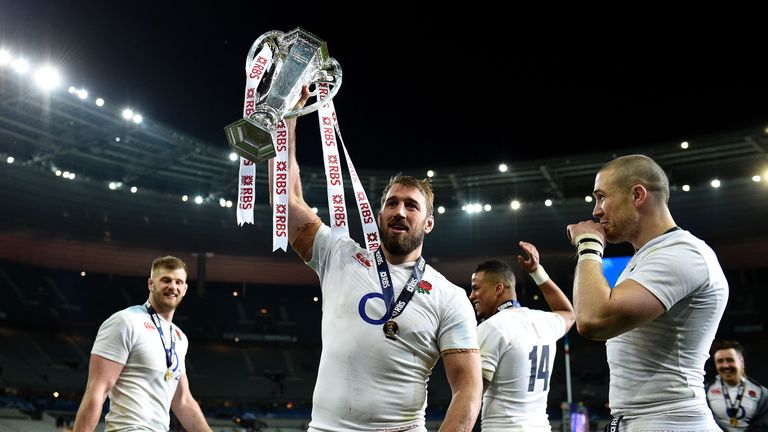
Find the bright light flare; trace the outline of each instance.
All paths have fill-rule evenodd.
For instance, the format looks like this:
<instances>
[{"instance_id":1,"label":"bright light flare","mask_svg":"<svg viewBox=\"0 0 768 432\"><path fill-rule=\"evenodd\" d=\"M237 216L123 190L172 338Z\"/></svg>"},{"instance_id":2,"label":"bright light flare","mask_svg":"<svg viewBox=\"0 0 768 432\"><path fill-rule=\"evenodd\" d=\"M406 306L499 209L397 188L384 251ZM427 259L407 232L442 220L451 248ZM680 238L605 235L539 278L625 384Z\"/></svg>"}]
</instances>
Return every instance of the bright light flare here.
<instances>
[{"instance_id":1,"label":"bright light flare","mask_svg":"<svg viewBox=\"0 0 768 432\"><path fill-rule=\"evenodd\" d=\"M45 91L49 91L58 87L61 83L61 77L58 71L54 68L50 66L43 66L36 70L34 75L34 79L36 83L41 89Z\"/></svg>"}]
</instances>

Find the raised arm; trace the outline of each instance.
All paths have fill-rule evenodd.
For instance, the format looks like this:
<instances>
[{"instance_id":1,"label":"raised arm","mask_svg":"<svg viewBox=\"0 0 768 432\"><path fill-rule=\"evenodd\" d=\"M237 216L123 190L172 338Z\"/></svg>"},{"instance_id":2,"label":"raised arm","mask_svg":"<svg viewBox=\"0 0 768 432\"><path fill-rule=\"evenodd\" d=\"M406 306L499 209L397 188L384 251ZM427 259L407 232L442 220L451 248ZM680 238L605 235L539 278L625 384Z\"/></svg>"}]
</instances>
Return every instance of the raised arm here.
<instances>
[{"instance_id":1,"label":"raised arm","mask_svg":"<svg viewBox=\"0 0 768 432\"><path fill-rule=\"evenodd\" d=\"M631 279L626 279L612 289L603 274L601 262L593 259L580 259L576 267L573 295L577 329L582 336L595 340L606 340L638 327L660 316L665 310L661 301L642 285ZM591 238L605 245L605 234L602 226L592 221L586 221L567 226L568 237L574 245L578 243L577 239Z\"/></svg>"},{"instance_id":2,"label":"raised arm","mask_svg":"<svg viewBox=\"0 0 768 432\"><path fill-rule=\"evenodd\" d=\"M288 212L288 239L291 245L300 257L306 261L310 261L312 257L312 248L315 235L320 226L320 219L304 200L300 176L300 171L296 156L296 126L297 118L286 119L286 124L288 131L289 170L288 175L290 186ZM274 173L274 159L269 159L269 182L270 188L269 195L271 203L272 197L272 180ZM306 86L302 91L302 96L295 109L302 108L310 95Z\"/></svg>"},{"instance_id":3,"label":"raised arm","mask_svg":"<svg viewBox=\"0 0 768 432\"><path fill-rule=\"evenodd\" d=\"M444 420L439 431L450 432L467 432L472 430L480 410L483 387L481 373L481 361L479 352L469 351L445 353L443 359L446 375L452 391L452 398Z\"/></svg>"},{"instance_id":4,"label":"raised arm","mask_svg":"<svg viewBox=\"0 0 768 432\"><path fill-rule=\"evenodd\" d=\"M537 284L542 292L547 303L552 311L562 317L565 322L565 334L569 331L575 321L574 309L570 301L556 283L549 276L545 276L538 279ZM517 260L523 269L530 274L546 274L543 270L543 266L540 266L540 256L536 247L531 243L520 241L519 245L528 256L527 258L521 255L517 255Z\"/></svg>"},{"instance_id":5,"label":"raised arm","mask_svg":"<svg viewBox=\"0 0 768 432\"><path fill-rule=\"evenodd\" d=\"M172 410L181 423L185 430L191 432L212 432L212 430L208 425L202 412L197 402L193 397L189 389L189 385L186 373L181 375L171 406Z\"/></svg>"},{"instance_id":6,"label":"raised arm","mask_svg":"<svg viewBox=\"0 0 768 432\"><path fill-rule=\"evenodd\" d=\"M109 392L115 384L125 365L104 358L93 353L90 358L89 367L89 374L86 389L78 410L73 431L76 432L91 432L95 430L101 416L102 408Z\"/></svg>"}]
</instances>

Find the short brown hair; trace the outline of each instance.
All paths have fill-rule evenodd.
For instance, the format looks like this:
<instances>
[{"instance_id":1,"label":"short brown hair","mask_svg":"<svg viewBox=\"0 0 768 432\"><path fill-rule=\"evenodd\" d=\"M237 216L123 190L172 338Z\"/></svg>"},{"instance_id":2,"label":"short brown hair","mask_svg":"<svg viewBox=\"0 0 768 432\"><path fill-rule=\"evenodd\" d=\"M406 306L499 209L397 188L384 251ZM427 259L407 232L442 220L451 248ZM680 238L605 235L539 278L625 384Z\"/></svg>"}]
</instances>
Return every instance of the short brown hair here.
<instances>
[{"instance_id":1,"label":"short brown hair","mask_svg":"<svg viewBox=\"0 0 768 432\"><path fill-rule=\"evenodd\" d=\"M718 350L734 349L737 353L743 357L744 348L739 342L731 340L718 340L713 343L710 351L710 355L713 356Z\"/></svg>"},{"instance_id":2,"label":"short brown hair","mask_svg":"<svg viewBox=\"0 0 768 432\"><path fill-rule=\"evenodd\" d=\"M429 179L420 180L412 176L405 175L402 173L397 173L396 175L390 178L389 182L382 192L380 203L380 208L384 208L387 196L392 187L396 185L402 186L417 190L422 193L425 198L427 209L427 216L433 215L434 199L434 194Z\"/></svg>"},{"instance_id":3,"label":"short brown hair","mask_svg":"<svg viewBox=\"0 0 768 432\"><path fill-rule=\"evenodd\" d=\"M185 273L189 274L188 268L185 262L178 258L171 256L167 256L163 257L158 257L154 259L152 263L150 275L154 274L155 270L162 268L170 270L183 269Z\"/></svg>"},{"instance_id":4,"label":"short brown hair","mask_svg":"<svg viewBox=\"0 0 768 432\"><path fill-rule=\"evenodd\" d=\"M619 157L608 162L601 167L599 173L610 169L614 175L613 178L616 185L621 189L626 191L635 184L641 184L656 197L659 204L667 204L669 200L669 182L666 174L662 168L652 159L646 155L638 154L633 154Z\"/></svg>"}]
</instances>

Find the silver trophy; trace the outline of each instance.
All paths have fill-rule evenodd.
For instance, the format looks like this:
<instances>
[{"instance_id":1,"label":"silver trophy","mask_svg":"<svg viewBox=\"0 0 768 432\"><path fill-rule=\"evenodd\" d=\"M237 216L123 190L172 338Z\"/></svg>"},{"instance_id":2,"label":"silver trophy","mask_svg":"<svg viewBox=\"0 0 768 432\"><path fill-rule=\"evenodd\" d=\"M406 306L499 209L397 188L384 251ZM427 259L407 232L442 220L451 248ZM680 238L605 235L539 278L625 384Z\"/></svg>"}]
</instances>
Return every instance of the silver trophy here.
<instances>
[{"instance_id":1,"label":"silver trophy","mask_svg":"<svg viewBox=\"0 0 768 432\"><path fill-rule=\"evenodd\" d=\"M275 136L278 123L281 119L309 114L320 108L321 104L332 99L340 88L342 80L342 71L337 61L329 56L326 43L312 34L299 27L287 33L272 31L261 35L252 45L246 61L246 75L254 57L267 43L273 54L271 67L265 73L255 93L255 103L254 110L248 117L235 121L225 127L225 133L230 146L236 154L255 163L267 160L275 156ZM294 111L291 110L301 98L301 87L322 84L327 84L329 90L322 102L318 96L316 102Z\"/></svg>"}]
</instances>

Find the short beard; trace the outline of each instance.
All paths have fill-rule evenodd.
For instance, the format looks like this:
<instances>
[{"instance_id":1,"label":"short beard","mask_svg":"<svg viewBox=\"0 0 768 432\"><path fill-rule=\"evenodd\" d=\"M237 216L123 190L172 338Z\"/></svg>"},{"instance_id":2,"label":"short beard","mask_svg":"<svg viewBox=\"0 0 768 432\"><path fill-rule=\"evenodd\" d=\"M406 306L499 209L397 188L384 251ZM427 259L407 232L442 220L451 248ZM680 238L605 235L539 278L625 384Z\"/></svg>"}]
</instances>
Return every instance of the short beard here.
<instances>
[{"instance_id":1,"label":"short beard","mask_svg":"<svg viewBox=\"0 0 768 432\"><path fill-rule=\"evenodd\" d=\"M165 299L162 291L154 291L153 293L154 299L158 309L160 309L155 312L164 313L174 311L180 302L181 301L177 302L174 306L169 306L164 303ZM180 300L181 296L177 296L177 300Z\"/></svg>"},{"instance_id":2,"label":"short beard","mask_svg":"<svg viewBox=\"0 0 768 432\"><path fill-rule=\"evenodd\" d=\"M407 234L394 239L386 230L382 238L382 243L388 252L395 255L406 255L412 252L418 248L423 244L425 233L423 229L419 229L415 235Z\"/></svg>"}]
</instances>

